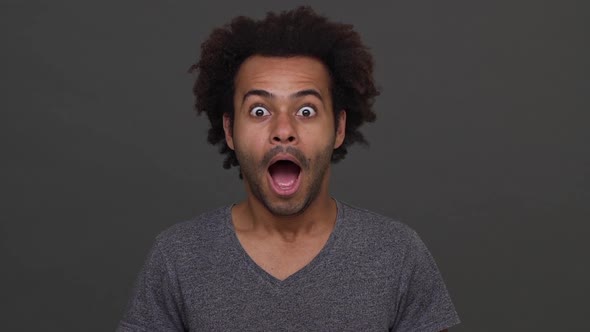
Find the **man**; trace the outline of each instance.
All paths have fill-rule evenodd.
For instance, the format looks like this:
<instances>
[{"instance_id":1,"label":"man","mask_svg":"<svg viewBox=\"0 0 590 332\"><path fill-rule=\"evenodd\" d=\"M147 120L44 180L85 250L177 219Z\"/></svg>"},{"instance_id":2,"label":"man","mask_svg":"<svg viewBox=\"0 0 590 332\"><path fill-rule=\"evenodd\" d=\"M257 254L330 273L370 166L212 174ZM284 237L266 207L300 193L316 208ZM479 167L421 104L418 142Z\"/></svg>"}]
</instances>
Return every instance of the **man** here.
<instances>
[{"instance_id":1,"label":"man","mask_svg":"<svg viewBox=\"0 0 590 332\"><path fill-rule=\"evenodd\" d=\"M197 111L206 113L211 123L208 141L221 146L221 152L227 156L223 167L239 166L247 194L244 201L202 215L172 227L159 235L140 275L126 315L119 325L120 331L440 331L458 323L458 318L433 259L415 232L399 222L336 200L329 195L330 163L343 159L350 144L365 141L357 128L364 122L376 119L371 107L378 93L374 85L372 58L352 26L330 22L305 6L292 11L272 14L259 21L239 16L228 25L216 30L202 46L201 60L190 69L200 72L194 87Z\"/></svg>"}]
</instances>

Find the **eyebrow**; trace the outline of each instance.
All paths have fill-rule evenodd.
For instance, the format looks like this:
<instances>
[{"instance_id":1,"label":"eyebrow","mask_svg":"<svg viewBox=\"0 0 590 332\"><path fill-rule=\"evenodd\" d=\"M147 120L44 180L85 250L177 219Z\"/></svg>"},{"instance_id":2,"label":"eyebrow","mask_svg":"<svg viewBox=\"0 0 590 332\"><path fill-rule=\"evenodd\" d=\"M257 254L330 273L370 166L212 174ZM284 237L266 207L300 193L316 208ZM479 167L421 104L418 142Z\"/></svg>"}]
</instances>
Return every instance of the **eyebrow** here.
<instances>
[{"instance_id":1,"label":"eyebrow","mask_svg":"<svg viewBox=\"0 0 590 332\"><path fill-rule=\"evenodd\" d=\"M250 96L259 96L264 98L273 99L277 96L268 91L260 89L253 89L244 94L243 98L242 103ZM316 97L323 102L323 99L321 95L317 90L313 89L305 89L292 94L289 97L292 99L297 99L306 96L311 95Z\"/></svg>"}]
</instances>

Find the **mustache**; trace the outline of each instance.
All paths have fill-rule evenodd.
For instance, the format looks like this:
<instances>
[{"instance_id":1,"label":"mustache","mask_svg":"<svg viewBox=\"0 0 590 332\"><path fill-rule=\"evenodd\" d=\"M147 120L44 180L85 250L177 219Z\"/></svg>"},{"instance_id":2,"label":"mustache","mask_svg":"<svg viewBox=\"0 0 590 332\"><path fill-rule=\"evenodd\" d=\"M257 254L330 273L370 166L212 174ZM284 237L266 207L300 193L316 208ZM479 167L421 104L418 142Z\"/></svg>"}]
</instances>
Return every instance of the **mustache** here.
<instances>
[{"instance_id":1,"label":"mustache","mask_svg":"<svg viewBox=\"0 0 590 332\"><path fill-rule=\"evenodd\" d=\"M298 149L294 147L290 146L284 147L286 146L276 146L268 151L264 156L261 163L262 167L267 167L270 160L279 154L284 153L288 154L294 157L298 161L302 168L307 169L309 168L309 164L308 160L302 152Z\"/></svg>"}]
</instances>

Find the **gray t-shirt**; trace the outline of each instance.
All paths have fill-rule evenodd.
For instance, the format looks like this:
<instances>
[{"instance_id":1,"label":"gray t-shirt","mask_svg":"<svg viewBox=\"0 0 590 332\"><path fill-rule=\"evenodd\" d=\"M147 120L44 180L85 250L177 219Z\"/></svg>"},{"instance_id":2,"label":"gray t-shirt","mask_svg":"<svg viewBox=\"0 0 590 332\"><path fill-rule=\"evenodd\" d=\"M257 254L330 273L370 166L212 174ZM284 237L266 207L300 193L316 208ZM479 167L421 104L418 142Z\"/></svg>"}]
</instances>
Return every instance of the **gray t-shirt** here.
<instances>
[{"instance_id":1,"label":"gray t-shirt","mask_svg":"<svg viewBox=\"0 0 590 332\"><path fill-rule=\"evenodd\" d=\"M281 282L258 266L247 254L237 239L231 220L231 206L205 213L192 220L172 226L158 236L139 276L126 313L116 331L441 331L460 322L433 258L416 233L404 224L372 212L337 202L338 212L335 227L323 249L308 265Z\"/></svg>"}]
</instances>

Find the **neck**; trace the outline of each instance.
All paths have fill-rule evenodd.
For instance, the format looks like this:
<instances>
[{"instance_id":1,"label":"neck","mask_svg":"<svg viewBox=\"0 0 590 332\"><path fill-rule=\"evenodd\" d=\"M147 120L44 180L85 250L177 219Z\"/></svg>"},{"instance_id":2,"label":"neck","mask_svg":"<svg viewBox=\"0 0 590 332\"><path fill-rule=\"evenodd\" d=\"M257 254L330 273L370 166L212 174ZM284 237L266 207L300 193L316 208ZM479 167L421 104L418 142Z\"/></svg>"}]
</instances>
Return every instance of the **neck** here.
<instances>
[{"instance_id":1,"label":"neck","mask_svg":"<svg viewBox=\"0 0 590 332\"><path fill-rule=\"evenodd\" d=\"M328 192L327 185L324 185L317 197L313 200L305 210L298 214L286 216L276 215L270 211L255 197L249 193L248 198L234 207L234 225L237 231L246 232L251 232L273 236L279 236L285 240L290 242L295 240L302 236L315 235L319 233L331 232L334 226L337 214L337 209L335 201L331 198Z\"/></svg>"}]
</instances>

